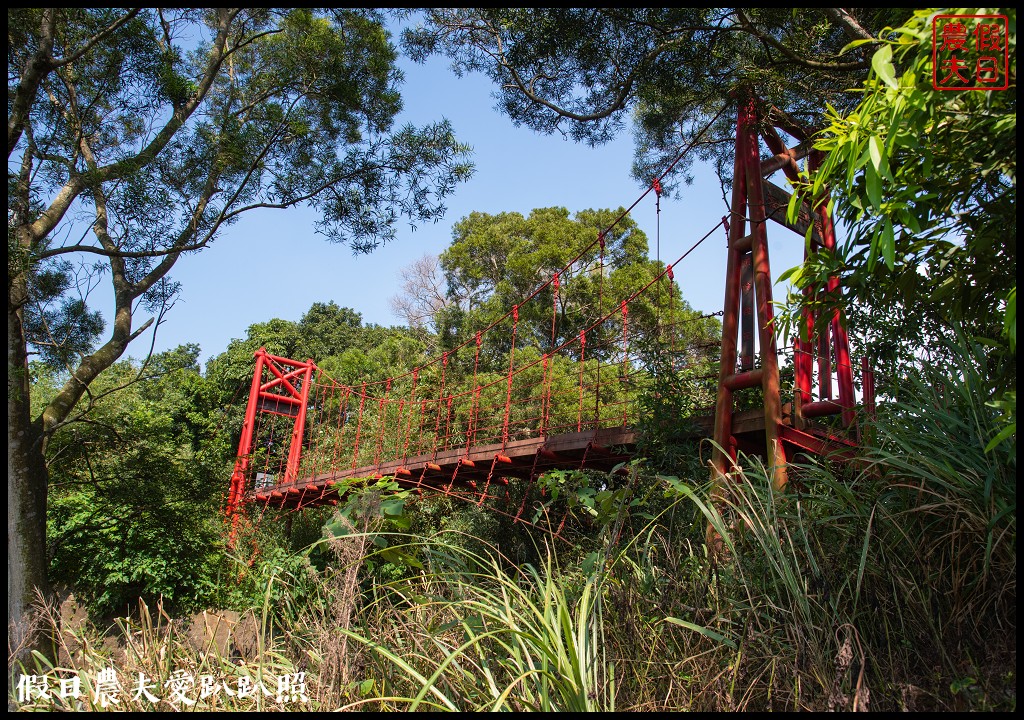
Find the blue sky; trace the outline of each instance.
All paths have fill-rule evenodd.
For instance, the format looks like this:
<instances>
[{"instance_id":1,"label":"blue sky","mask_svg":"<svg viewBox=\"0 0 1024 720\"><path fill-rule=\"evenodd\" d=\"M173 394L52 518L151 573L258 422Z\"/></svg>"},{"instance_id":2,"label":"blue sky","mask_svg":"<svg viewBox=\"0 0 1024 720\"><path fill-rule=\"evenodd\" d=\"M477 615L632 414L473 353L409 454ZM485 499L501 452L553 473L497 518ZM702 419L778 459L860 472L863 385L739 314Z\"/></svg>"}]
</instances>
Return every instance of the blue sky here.
<instances>
[{"instance_id":1,"label":"blue sky","mask_svg":"<svg viewBox=\"0 0 1024 720\"><path fill-rule=\"evenodd\" d=\"M307 209L252 212L225 231L212 247L178 262L171 276L182 284L180 298L158 330L155 348L157 352L191 342L200 344L202 362L224 351L232 338L244 338L249 325L275 318L297 321L314 302L334 302L361 312L364 322L385 325L403 324L391 311L389 298L397 292L401 269L426 253L438 254L450 243L452 225L471 212L495 213L514 211L526 215L535 208L560 206L573 213L586 209L630 207L645 190L631 177L633 136L626 131L615 142L596 148L517 127L494 108L491 82L478 74L457 79L442 58L420 66L403 59L405 111L398 121L421 124L448 117L459 140L472 146L477 173L448 199L446 217L434 225L400 229L397 240L368 255L354 255L347 246L330 244L313 230L315 216ZM652 258L659 244L661 261L672 262L718 222L726 210L717 178L709 168L694 167L694 185L684 188L681 200L662 199L659 224L653 192L634 209L632 216L648 236ZM724 231L720 229L675 269L685 299L698 310L713 313L722 309L726 260ZM802 238L775 225L768 227L773 278L802 260ZM133 357L148 351L149 334L128 348ZM776 289L775 300L785 299L781 288Z\"/></svg>"}]
</instances>

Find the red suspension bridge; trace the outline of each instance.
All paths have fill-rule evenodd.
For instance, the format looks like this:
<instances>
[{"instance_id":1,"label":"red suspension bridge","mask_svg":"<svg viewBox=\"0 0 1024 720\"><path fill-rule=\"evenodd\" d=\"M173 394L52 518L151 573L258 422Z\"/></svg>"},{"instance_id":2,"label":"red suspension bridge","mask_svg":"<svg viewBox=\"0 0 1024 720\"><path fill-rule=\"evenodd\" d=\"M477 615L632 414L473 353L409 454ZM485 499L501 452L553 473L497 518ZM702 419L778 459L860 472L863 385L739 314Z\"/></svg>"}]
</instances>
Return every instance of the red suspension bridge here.
<instances>
[{"instance_id":1,"label":"red suspension bridge","mask_svg":"<svg viewBox=\"0 0 1024 720\"><path fill-rule=\"evenodd\" d=\"M298 509L336 504L352 480L390 478L406 488L455 496L480 505L490 498L507 498L510 477L532 482L551 469L613 470L633 455L643 414L641 399L654 390L660 371L686 380L672 391L698 392L702 381L715 403L696 419L697 434L714 440L712 462L715 479L727 478L740 449L765 456L777 488L786 485L788 457L795 452L823 454L851 445L856 436L855 369L838 311L825 319L805 310L806 336L781 349L775 336L767 232L768 220L801 234L812 228L807 252L832 252L836 244L834 226L825 206L813 211L805 205L795 224L785 220L789 194L764 179L780 170L795 181L800 159L816 167L822 159L803 130L775 108L759 121L751 101L738 114L731 212L674 262L622 297L606 296L605 244L615 225L652 192L660 199L660 178L589 246L471 339L401 376L346 384L331 378L311 360L299 361L258 351L226 511L233 529L246 506ZM723 227L729 243L721 342L708 349L687 341L687 323L707 322L707 317L683 313L674 271L694 249ZM597 310L577 328L567 328L558 306L574 281L598 284ZM551 316L550 339L524 330L520 316L540 317ZM780 384L780 355L787 356L796 376L791 397L785 397ZM737 413L736 393L753 388L761 388L759 407ZM862 404L873 409L873 375L862 359ZM846 433L824 432L814 421L835 415ZM808 293L837 291L840 281L835 277L823 288L811 288ZM771 155L761 158L759 134ZM513 516L522 519L526 495ZM799 141L788 148L781 132Z\"/></svg>"}]
</instances>

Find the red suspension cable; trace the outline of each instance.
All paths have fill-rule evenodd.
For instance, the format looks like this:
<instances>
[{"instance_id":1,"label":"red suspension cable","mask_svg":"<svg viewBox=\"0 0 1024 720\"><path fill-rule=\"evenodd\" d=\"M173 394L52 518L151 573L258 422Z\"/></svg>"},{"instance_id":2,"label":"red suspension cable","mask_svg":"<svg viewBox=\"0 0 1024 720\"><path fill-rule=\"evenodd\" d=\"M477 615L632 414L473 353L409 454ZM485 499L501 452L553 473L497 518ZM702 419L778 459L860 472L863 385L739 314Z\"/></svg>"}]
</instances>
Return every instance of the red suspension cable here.
<instances>
[{"instance_id":1,"label":"red suspension cable","mask_svg":"<svg viewBox=\"0 0 1024 720\"><path fill-rule=\"evenodd\" d=\"M518 305L513 305L513 321L509 362L509 368L507 378L506 400L505 404L502 437L502 448L503 452L507 445L509 437L509 418L511 403L515 347L517 328L519 316L518 311Z\"/></svg>"}]
</instances>

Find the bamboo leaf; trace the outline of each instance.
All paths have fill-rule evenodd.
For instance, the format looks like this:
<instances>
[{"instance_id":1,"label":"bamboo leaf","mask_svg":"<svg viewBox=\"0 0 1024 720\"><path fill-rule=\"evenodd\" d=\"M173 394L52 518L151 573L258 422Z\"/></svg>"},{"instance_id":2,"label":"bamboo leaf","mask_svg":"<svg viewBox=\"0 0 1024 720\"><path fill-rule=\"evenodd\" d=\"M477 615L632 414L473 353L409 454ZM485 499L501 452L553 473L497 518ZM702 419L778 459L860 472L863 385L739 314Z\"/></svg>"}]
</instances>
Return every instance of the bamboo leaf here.
<instances>
[{"instance_id":1,"label":"bamboo leaf","mask_svg":"<svg viewBox=\"0 0 1024 720\"><path fill-rule=\"evenodd\" d=\"M869 165L866 169L865 174L866 189L869 201L874 208L881 209L881 185L880 178L873 166Z\"/></svg>"},{"instance_id":2,"label":"bamboo leaf","mask_svg":"<svg viewBox=\"0 0 1024 720\"><path fill-rule=\"evenodd\" d=\"M665 621L694 631L716 642L722 643L731 649L736 649L736 643L722 634L710 629L682 619L673 617L666 617Z\"/></svg>"},{"instance_id":3,"label":"bamboo leaf","mask_svg":"<svg viewBox=\"0 0 1024 720\"><path fill-rule=\"evenodd\" d=\"M878 136L874 135L869 137L868 146L869 157L872 165L879 174L879 176L883 174L881 169L883 152Z\"/></svg>"},{"instance_id":4,"label":"bamboo leaf","mask_svg":"<svg viewBox=\"0 0 1024 720\"><path fill-rule=\"evenodd\" d=\"M895 245L893 225L891 219L886 217L883 228L881 241L882 245L881 249L887 266L890 271L894 269L895 249Z\"/></svg>"},{"instance_id":5,"label":"bamboo leaf","mask_svg":"<svg viewBox=\"0 0 1024 720\"><path fill-rule=\"evenodd\" d=\"M872 56L872 67L876 74L885 84L894 89L898 89L898 84L895 75L895 70L892 60L892 47L886 43Z\"/></svg>"}]
</instances>

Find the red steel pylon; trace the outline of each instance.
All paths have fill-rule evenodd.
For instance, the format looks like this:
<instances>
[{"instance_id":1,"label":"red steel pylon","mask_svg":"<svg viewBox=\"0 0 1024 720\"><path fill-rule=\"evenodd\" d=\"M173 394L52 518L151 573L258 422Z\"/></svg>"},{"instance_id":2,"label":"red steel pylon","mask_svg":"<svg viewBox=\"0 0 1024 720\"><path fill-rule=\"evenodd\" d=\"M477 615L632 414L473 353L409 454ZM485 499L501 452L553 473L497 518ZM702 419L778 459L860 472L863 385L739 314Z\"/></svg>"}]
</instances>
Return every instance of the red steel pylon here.
<instances>
[{"instance_id":1,"label":"red steel pylon","mask_svg":"<svg viewBox=\"0 0 1024 720\"><path fill-rule=\"evenodd\" d=\"M728 229L728 251L719 378L714 427L713 480L720 482L736 459L737 442L733 434L734 392L759 386L763 389L765 452L774 487L781 488L787 484L787 452L783 440L803 430L805 419L840 413L845 427L854 423L855 401L848 337L837 310L826 323L819 323L812 309L803 310L803 333L796 339L794 362L796 384L791 417L784 423L766 224L769 218L800 234L813 224L807 252L835 251L835 231L825 202L813 213L805 207L798 223L790 224L786 218L788 194L763 179L781 168L791 180L797 180L797 161L811 154L812 167L820 162L820 155L811 150L811 137L774 107L760 124L753 98L743 103L738 112L732 201ZM811 401L813 362L817 357L819 366L818 380L820 400ZM835 359L838 381L838 399L832 399L831 358ZM801 141L796 148L786 148L776 127ZM774 156L762 162L759 147L759 133ZM760 367L755 367L754 332L758 337ZM833 276L825 289L835 293L840 281Z\"/></svg>"},{"instance_id":2,"label":"red steel pylon","mask_svg":"<svg viewBox=\"0 0 1024 720\"><path fill-rule=\"evenodd\" d=\"M293 482L297 477L301 456L310 387L316 367L312 360L301 362L272 355L262 347L254 353L256 362L234 469L232 474L225 516L231 527L229 537L229 546L233 545L238 523L238 518L246 493L246 478L251 458L257 418L257 413L267 413L293 419L293 425L283 483ZM270 379L264 381L264 373L269 374Z\"/></svg>"}]
</instances>

